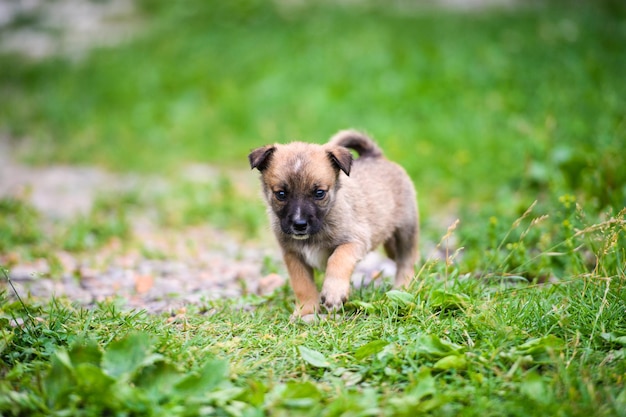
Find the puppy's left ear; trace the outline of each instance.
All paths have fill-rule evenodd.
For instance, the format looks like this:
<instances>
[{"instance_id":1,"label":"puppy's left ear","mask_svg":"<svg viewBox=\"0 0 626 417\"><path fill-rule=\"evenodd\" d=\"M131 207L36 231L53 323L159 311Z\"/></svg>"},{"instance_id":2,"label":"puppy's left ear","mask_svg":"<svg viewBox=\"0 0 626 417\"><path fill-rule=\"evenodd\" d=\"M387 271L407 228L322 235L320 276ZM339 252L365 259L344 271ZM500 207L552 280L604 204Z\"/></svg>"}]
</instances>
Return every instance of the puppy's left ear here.
<instances>
[{"instance_id":1,"label":"puppy's left ear","mask_svg":"<svg viewBox=\"0 0 626 417\"><path fill-rule=\"evenodd\" d=\"M260 171L266 169L270 161L272 155L276 149L275 146L268 145L263 147L258 148L252 151L248 156L251 168L252 169L256 168Z\"/></svg>"},{"instance_id":2,"label":"puppy's left ear","mask_svg":"<svg viewBox=\"0 0 626 417\"><path fill-rule=\"evenodd\" d=\"M349 176L353 159L352 154L347 148L343 147L337 146L328 151L327 152L333 166L337 169L339 169Z\"/></svg>"}]
</instances>

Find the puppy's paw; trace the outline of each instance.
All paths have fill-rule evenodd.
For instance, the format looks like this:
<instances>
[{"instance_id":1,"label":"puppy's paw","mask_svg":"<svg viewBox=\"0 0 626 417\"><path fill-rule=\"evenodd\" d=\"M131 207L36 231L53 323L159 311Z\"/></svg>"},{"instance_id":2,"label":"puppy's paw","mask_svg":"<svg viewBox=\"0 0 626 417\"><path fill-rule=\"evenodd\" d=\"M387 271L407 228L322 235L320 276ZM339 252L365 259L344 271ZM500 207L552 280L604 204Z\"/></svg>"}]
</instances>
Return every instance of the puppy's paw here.
<instances>
[{"instance_id":1,"label":"puppy's paw","mask_svg":"<svg viewBox=\"0 0 626 417\"><path fill-rule=\"evenodd\" d=\"M409 288L412 281L412 278L408 276L397 276L395 279L393 286L394 289L405 289Z\"/></svg>"},{"instance_id":2,"label":"puppy's paw","mask_svg":"<svg viewBox=\"0 0 626 417\"><path fill-rule=\"evenodd\" d=\"M291 316L291 320L293 321L305 316L314 315L319 311L319 304L316 298L315 300L308 301L304 303L298 303Z\"/></svg>"},{"instance_id":3,"label":"puppy's paw","mask_svg":"<svg viewBox=\"0 0 626 417\"><path fill-rule=\"evenodd\" d=\"M344 303L348 300L350 282L337 279L331 279L327 278L324 282L320 298L322 304L330 311L335 311L341 309Z\"/></svg>"},{"instance_id":4,"label":"puppy's paw","mask_svg":"<svg viewBox=\"0 0 626 417\"><path fill-rule=\"evenodd\" d=\"M309 314L301 316L299 315L292 315L290 319L292 323L300 322L300 321L305 323L308 324L313 324L318 322L327 318L327 314L319 314L315 313L317 314Z\"/></svg>"}]
</instances>

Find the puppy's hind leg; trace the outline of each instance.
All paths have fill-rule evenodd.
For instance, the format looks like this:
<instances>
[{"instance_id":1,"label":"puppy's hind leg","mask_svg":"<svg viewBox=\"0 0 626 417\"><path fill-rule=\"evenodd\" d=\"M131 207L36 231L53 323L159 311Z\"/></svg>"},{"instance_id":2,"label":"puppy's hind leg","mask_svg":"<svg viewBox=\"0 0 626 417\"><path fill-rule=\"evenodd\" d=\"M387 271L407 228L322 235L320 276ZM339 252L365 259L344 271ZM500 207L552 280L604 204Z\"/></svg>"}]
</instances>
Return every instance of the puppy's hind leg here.
<instances>
[{"instance_id":1,"label":"puppy's hind leg","mask_svg":"<svg viewBox=\"0 0 626 417\"><path fill-rule=\"evenodd\" d=\"M397 269L394 284L394 288L407 287L415 277L414 267L418 259L417 246L418 237L417 227L406 227L408 228L397 229L392 236L384 245L385 251L390 258L395 261Z\"/></svg>"}]
</instances>

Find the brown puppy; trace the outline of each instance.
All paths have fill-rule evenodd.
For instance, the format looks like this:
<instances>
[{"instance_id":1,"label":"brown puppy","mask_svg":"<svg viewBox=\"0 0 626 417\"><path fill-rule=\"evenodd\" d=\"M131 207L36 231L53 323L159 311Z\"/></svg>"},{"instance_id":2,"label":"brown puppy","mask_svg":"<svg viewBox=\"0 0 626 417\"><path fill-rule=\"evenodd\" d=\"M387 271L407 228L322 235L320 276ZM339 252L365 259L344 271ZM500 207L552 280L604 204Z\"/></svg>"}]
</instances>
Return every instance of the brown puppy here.
<instances>
[{"instance_id":1,"label":"brown puppy","mask_svg":"<svg viewBox=\"0 0 626 417\"><path fill-rule=\"evenodd\" d=\"M327 144L321 145L296 142L284 145L270 145L256 149L249 154L250 166L260 171L263 189L273 230L281 247L297 302L294 317L302 316L318 312L320 301L329 310L339 309L348 297L351 277L356 264L370 251L383 244L387 254L398 265L394 286L399 287L408 283L414 276L414 265L417 259L418 217L416 194L410 178L400 166L384 158L380 149L370 138L357 131L347 130L338 132ZM320 296L313 278L313 267L326 272ZM355 150L360 156L354 161L349 148Z\"/></svg>"}]
</instances>

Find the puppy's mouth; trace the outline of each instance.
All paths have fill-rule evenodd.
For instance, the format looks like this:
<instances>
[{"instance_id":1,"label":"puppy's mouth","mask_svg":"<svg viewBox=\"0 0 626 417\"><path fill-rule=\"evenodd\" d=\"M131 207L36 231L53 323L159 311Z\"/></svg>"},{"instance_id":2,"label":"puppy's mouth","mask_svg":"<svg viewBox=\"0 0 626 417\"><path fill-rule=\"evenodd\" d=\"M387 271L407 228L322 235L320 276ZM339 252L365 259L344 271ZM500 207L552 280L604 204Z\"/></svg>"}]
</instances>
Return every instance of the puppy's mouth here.
<instances>
[{"instance_id":1,"label":"puppy's mouth","mask_svg":"<svg viewBox=\"0 0 626 417\"><path fill-rule=\"evenodd\" d=\"M300 240L305 240L309 238L311 236L308 234L291 234L291 236L293 239Z\"/></svg>"},{"instance_id":2,"label":"puppy's mouth","mask_svg":"<svg viewBox=\"0 0 626 417\"><path fill-rule=\"evenodd\" d=\"M284 234L295 240L305 241L313 238L311 237L320 231L320 222L313 216L306 213L303 215L300 210L296 210L295 215L280 216L280 228Z\"/></svg>"}]
</instances>

